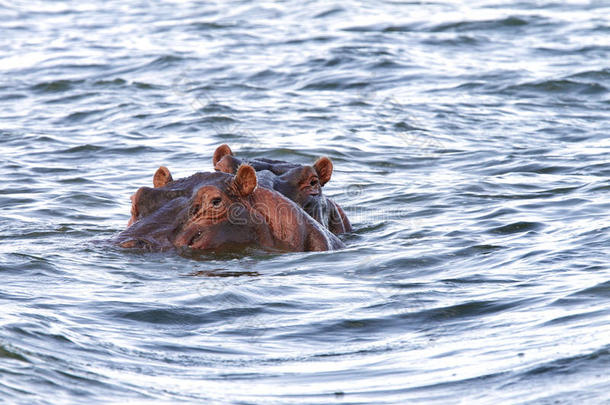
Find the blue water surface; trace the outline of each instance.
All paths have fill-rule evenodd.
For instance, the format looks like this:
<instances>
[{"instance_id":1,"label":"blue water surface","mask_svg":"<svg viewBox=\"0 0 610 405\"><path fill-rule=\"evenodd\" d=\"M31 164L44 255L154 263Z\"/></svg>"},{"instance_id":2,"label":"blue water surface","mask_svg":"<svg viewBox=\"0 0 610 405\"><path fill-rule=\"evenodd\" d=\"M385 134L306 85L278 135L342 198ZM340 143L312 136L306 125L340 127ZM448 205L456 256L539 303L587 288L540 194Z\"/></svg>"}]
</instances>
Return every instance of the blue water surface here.
<instances>
[{"instance_id":1,"label":"blue water surface","mask_svg":"<svg viewBox=\"0 0 610 405\"><path fill-rule=\"evenodd\" d=\"M107 403L306 404L610 404L610 118L610 4L606 1L305 1L133 1L19 0L0 4L0 222L0 402L10 404ZM311 165L320 155L332 158L336 170L325 189L347 212L356 230L343 238L348 248L338 252L190 256L174 252L148 253L120 249L107 242L125 227L130 215L130 197L139 186L149 185L158 166L167 165L176 178L211 169L212 151L227 142L239 156L276 158Z\"/></svg>"}]
</instances>

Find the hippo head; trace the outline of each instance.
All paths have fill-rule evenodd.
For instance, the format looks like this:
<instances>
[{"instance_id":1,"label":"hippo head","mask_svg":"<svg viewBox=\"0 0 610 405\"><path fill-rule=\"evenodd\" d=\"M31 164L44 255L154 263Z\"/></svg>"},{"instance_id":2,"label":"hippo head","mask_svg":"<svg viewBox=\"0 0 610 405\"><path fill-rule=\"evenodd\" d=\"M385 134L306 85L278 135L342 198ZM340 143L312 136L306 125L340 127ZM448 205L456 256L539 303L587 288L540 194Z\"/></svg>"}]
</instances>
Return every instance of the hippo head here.
<instances>
[{"instance_id":1,"label":"hippo head","mask_svg":"<svg viewBox=\"0 0 610 405\"><path fill-rule=\"evenodd\" d=\"M260 186L276 190L303 208L310 216L336 234L351 231L351 225L344 212L335 202L323 195L322 188L331 178L333 169L332 161L327 157L321 157L312 165L302 165L281 161L262 158L247 161L257 172ZM229 173L234 173L245 162L235 156L228 145L221 145L216 150L213 157L214 168L218 171Z\"/></svg>"},{"instance_id":2,"label":"hippo head","mask_svg":"<svg viewBox=\"0 0 610 405\"><path fill-rule=\"evenodd\" d=\"M295 205L277 193L257 188L257 178L254 169L248 165L241 165L235 175L220 172L210 173L197 173L189 177L174 181L166 167L159 168L153 179L154 188L142 187L132 197L132 215L127 229L118 236L118 242L121 247L161 250L173 247L201 250L222 250L249 247L288 250L325 250L343 245L338 239L330 239L322 227L317 227L314 221L308 221L305 214Z\"/></svg>"},{"instance_id":3,"label":"hippo head","mask_svg":"<svg viewBox=\"0 0 610 405\"><path fill-rule=\"evenodd\" d=\"M132 197L132 216L128 224L129 228L124 233L121 245L125 247L167 247L172 245L178 247L188 247L194 249L217 249L223 246L268 244L271 238L269 230L263 226L264 220L247 209L248 199L256 187L256 176L252 167L244 165L235 176L228 176L223 173L198 173L188 178L174 181L166 167L161 167L155 174L153 181L155 188L142 187Z\"/></svg>"},{"instance_id":4,"label":"hippo head","mask_svg":"<svg viewBox=\"0 0 610 405\"><path fill-rule=\"evenodd\" d=\"M323 194L321 187L329 181L332 171L332 162L327 157L322 157L315 162L313 166L305 165L292 168L287 170L275 179L273 188L300 206L317 221L323 224L328 224L330 212L329 201ZM260 174L264 177L264 172Z\"/></svg>"}]
</instances>

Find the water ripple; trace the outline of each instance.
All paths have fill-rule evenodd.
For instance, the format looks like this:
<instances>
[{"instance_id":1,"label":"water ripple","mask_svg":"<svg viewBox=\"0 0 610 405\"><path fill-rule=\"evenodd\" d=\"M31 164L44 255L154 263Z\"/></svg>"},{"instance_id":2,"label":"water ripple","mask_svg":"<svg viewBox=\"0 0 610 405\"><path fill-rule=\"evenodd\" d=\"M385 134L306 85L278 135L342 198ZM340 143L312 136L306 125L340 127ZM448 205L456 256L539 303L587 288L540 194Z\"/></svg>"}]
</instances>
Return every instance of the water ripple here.
<instances>
[{"instance_id":1,"label":"water ripple","mask_svg":"<svg viewBox=\"0 0 610 405\"><path fill-rule=\"evenodd\" d=\"M318 0L304 3L116 2L36 1L0 6L0 29L12 40L1 42L0 88L3 183L0 187L1 359L0 399L12 403L100 402L325 404L330 403L605 403L608 399L608 254L609 126L608 7L601 2L392 2L328 4ZM175 178L212 170L211 154L220 143L229 143L237 155L312 163L322 155L334 160L333 177L323 191L346 209L356 232L343 236L348 248L338 252L273 254L259 251L225 255L182 251L147 253L120 249L108 241L128 223L133 191L147 185L160 164L170 167Z\"/></svg>"}]
</instances>

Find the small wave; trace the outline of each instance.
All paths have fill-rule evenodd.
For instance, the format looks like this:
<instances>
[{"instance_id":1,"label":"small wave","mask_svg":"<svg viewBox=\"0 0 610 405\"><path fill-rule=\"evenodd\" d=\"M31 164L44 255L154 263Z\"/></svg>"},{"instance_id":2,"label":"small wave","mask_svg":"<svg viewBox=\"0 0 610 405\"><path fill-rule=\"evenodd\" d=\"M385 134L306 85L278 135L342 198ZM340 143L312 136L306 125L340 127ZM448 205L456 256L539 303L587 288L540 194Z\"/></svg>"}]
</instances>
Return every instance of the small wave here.
<instances>
[{"instance_id":1,"label":"small wave","mask_svg":"<svg viewBox=\"0 0 610 405\"><path fill-rule=\"evenodd\" d=\"M345 8L338 6L340 7L333 7L324 11L321 12L313 16L313 18L324 18L330 16L331 16L345 12Z\"/></svg>"},{"instance_id":2,"label":"small wave","mask_svg":"<svg viewBox=\"0 0 610 405\"><path fill-rule=\"evenodd\" d=\"M522 221L494 228L489 230L488 233L502 235L509 235L517 233L521 233L533 231L537 231L545 227L542 223L534 222L528 222Z\"/></svg>"},{"instance_id":3,"label":"small wave","mask_svg":"<svg viewBox=\"0 0 610 405\"><path fill-rule=\"evenodd\" d=\"M25 271L30 271L36 274L51 273L55 273L59 272L58 267L49 259L41 256L23 253L12 253L9 255L10 259L6 264L0 264L0 271L11 271L21 274ZM18 233L19 236L15 235L9 235L8 239L12 240L19 239L29 239L36 240L40 238L41 234L39 231L32 231L27 231ZM43 232L41 236L47 236L51 233Z\"/></svg>"},{"instance_id":4,"label":"small wave","mask_svg":"<svg viewBox=\"0 0 610 405\"><path fill-rule=\"evenodd\" d=\"M84 122L101 114L110 110L111 109L95 109L87 111L79 111L71 113L62 119L63 120L68 121L73 123L77 123Z\"/></svg>"},{"instance_id":5,"label":"small wave","mask_svg":"<svg viewBox=\"0 0 610 405\"><path fill-rule=\"evenodd\" d=\"M455 252L455 256L460 257L468 257L484 255L488 255L505 248L504 246L490 245L475 245L470 247L461 249ZM489 282L486 279L485 282Z\"/></svg>"},{"instance_id":6,"label":"small wave","mask_svg":"<svg viewBox=\"0 0 610 405\"><path fill-rule=\"evenodd\" d=\"M567 77L570 79L590 79L594 81L605 81L610 80L610 68L606 68L604 69L598 70L586 71L574 74Z\"/></svg>"},{"instance_id":7,"label":"small wave","mask_svg":"<svg viewBox=\"0 0 610 405\"><path fill-rule=\"evenodd\" d=\"M271 79L276 77L281 74L280 73L272 69L268 68L267 69L261 70L249 76L248 79L253 81L262 80L266 80Z\"/></svg>"},{"instance_id":8,"label":"small wave","mask_svg":"<svg viewBox=\"0 0 610 405\"><path fill-rule=\"evenodd\" d=\"M84 144L86 145L81 145L68 148L57 152L57 153L64 154L79 154L85 152L96 152L106 149L102 146L101 146L90 144Z\"/></svg>"},{"instance_id":9,"label":"small wave","mask_svg":"<svg viewBox=\"0 0 610 405\"><path fill-rule=\"evenodd\" d=\"M429 29L432 32L436 32L455 31L459 32L474 31L493 30L510 28L511 29L526 26L534 23L534 21L529 21L523 18L511 16L506 18L494 20L470 21L464 21L445 23L434 26Z\"/></svg>"},{"instance_id":10,"label":"small wave","mask_svg":"<svg viewBox=\"0 0 610 405\"><path fill-rule=\"evenodd\" d=\"M319 79L311 81L307 84L298 89L301 90L335 90L356 89L368 87L368 83L358 78L345 76L341 76L343 77L339 77L324 79Z\"/></svg>"},{"instance_id":11,"label":"small wave","mask_svg":"<svg viewBox=\"0 0 610 405\"><path fill-rule=\"evenodd\" d=\"M448 38L431 38L423 40L422 43L427 45L438 46L460 47L469 46L476 46L489 43L489 41L485 38L480 36L476 37L475 36L467 35L462 34L454 37Z\"/></svg>"},{"instance_id":12,"label":"small wave","mask_svg":"<svg viewBox=\"0 0 610 405\"><path fill-rule=\"evenodd\" d=\"M363 32L361 33L370 32L381 32L385 29L386 25L381 25L378 24L374 25L355 26L343 28L342 31L349 32L357 32L355 33Z\"/></svg>"},{"instance_id":13,"label":"small wave","mask_svg":"<svg viewBox=\"0 0 610 405\"><path fill-rule=\"evenodd\" d=\"M231 23L207 22L192 22L194 23L188 24L187 29L191 29L195 31L212 31L229 29L235 27L235 24Z\"/></svg>"},{"instance_id":14,"label":"small wave","mask_svg":"<svg viewBox=\"0 0 610 405\"><path fill-rule=\"evenodd\" d=\"M308 37L294 39L290 39L282 41L277 44L286 45L297 45L309 43L311 42L316 43L322 43L329 42L335 39L335 37L327 35L320 35L316 36Z\"/></svg>"},{"instance_id":15,"label":"small wave","mask_svg":"<svg viewBox=\"0 0 610 405\"><path fill-rule=\"evenodd\" d=\"M70 206L98 208L99 207L112 207L116 204L112 195L104 193L84 192L74 192L58 197L52 200L53 202L57 203L61 206L69 207Z\"/></svg>"},{"instance_id":16,"label":"small wave","mask_svg":"<svg viewBox=\"0 0 610 405\"><path fill-rule=\"evenodd\" d=\"M44 101L44 103L49 104L69 104L73 102L86 99L96 95L99 93L90 92L85 93L77 94L72 94L68 95L47 100Z\"/></svg>"},{"instance_id":17,"label":"small wave","mask_svg":"<svg viewBox=\"0 0 610 405\"><path fill-rule=\"evenodd\" d=\"M546 322L541 325L544 326L550 326L557 325L572 324L579 321L584 321L588 324L591 324L591 321L596 318L601 318L605 317L609 312L605 309L601 310L597 310L589 311L557 317ZM562 306L565 306L565 301L564 301ZM557 302L553 303L557 305Z\"/></svg>"},{"instance_id":18,"label":"small wave","mask_svg":"<svg viewBox=\"0 0 610 405\"><path fill-rule=\"evenodd\" d=\"M27 95L20 93L6 93L8 94L3 94L0 96L0 100L5 101L17 100L25 98L27 98Z\"/></svg>"},{"instance_id":19,"label":"small wave","mask_svg":"<svg viewBox=\"0 0 610 405\"><path fill-rule=\"evenodd\" d=\"M610 50L610 46L596 45L590 46L583 46L566 48L564 47L557 47L553 48L547 47L539 47L534 50L541 55L558 57L563 56L578 55L580 56L585 55L589 55L594 56L597 54L605 56Z\"/></svg>"},{"instance_id":20,"label":"small wave","mask_svg":"<svg viewBox=\"0 0 610 405\"><path fill-rule=\"evenodd\" d=\"M161 70L179 65L183 65L188 62L191 58L176 56L178 55L163 55L157 57L150 61L142 63L140 62L130 63L126 66L119 67L114 70L105 72L100 76L105 78L110 76L119 75L131 74L135 72L153 71L157 73ZM106 79L98 79L102 81Z\"/></svg>"},{"instance_id":21,"label":"small wave","mask_svg":"<svg viewBox=\"0 0 610 405\"><path fill-rule=\"evenodd\" d=\"M513 208L502 207L495 210L489 213L487 213L481 216L476 218L477 221L496 218L503 216L511 215L515 215L519 211Z\"/></svg>"},{"instance_id":22,"label":"small wave","mask_svg":"<svg viewBox=\"0 0 610 405\"><path fill-rule=\"evenodd\" d=\"M241 122L240 121L228 116L222 115L214 115L212 116L207 116L202 118L197 122L205 123L221 125L237 124Z\"/></svg>"},{"instance_id":23,"label":"small wave","mask_svg":"<svg viewBox=\"0 0 610 405\"><path fill-rule=\"evenodd\" d=\"M0 358L16 360L28 363L30 362L22 355L2 345L0 345Z\"/></svg>"},{"instance_id":24,"label":"small wave","mask_svg":"<svg viewBox=\"0 0 610 405\"><path fill-rule=\"evenodd\" d=\"M108 87L115 86L121 86L126 84L127 83L125 79L120 78L116 78L112 80L98 80L93 82L93 85L96 86Z\"/></svg>"},{"instance_id":25,"label":"small wave","mask_svg":"<svg viewBox=\"0 0 610 405\"><path fill-rule=\"evenodd\" d=\"M144 309L133 311L115 311L112 315L128 320L155 324L200 326L220 322L227 322L231 323L236 327L230 332L240 334L244 333L256 324L254 320L256 315L263 310L257 307L248 307L237 305L240 300L240 296L234 299L230 299L231 306L227 308L182 308L168 308ZM226 297L219 297L220 302L225 302ZM229 294L221 294L224 296Z\"/></svg>"},{"instance_id":26,"label":"small wave","mask_svg":"<svg viewBox=\"0 0 610 405\"><path fill-rule=\"evenodd\" d=\"M54 93L66 91L74 88L83 83L84 83L84 80L73 80L64 79L60 80L57 80L39 83L29 88L33 91L40 93Z\"/></svg>"},{"instance_id":27,"label":"small wave","mask_svg":"<svg viewBox=\"0 0 610 405\"><path fill-rule=\"evenodd\" d=\"M95 184L95 182L89 179L82 177L73 177L71 178L61 179L57 181L62 184L71 184L80 185L91 184Z\"/></svg>"},{"instance_id":28,"label":"small wave","mask_svg":"<svg viewBox=\"0 0 610 405\"><path fill-rule=\"evenodd\" d=\"M556 359L536 366L523 373L523 378L534 377L542 375L548 375L556 377L559 374L570 374L577 373L583 369L591 369L607 370L607 366L610 361L610 349L604 347L589 353L575 356Z\"/></svg>"},{"instance_id":29,"label":"small wave","mask_svg":"<svg viewBox=\"0 0 610 405\"><path fill-rule=\"evenodd\" d=\"M610 298L610 281L606 281L600 283L596 285L579 291L572 294L571 296L576 297L583 297L599 299L603 299Z\"/></svg>"},{"instance_id":30,"label":"small wave","mask_svg":"<svg viewBox=\"0 0 610 405\"><path fill-rule=\"evenodd\" d=\"M135 88L143 90L159 89L163 88L162 87L149 83L141 82L137 82L137 81L132 84Z\"/></svg>"},{"instance_id":31,"label":"small wave","mask_svg":"<svg viewBox=\"0 0 610 405\"><path fill-rule=\"evenodd\" d=\"M172 65L176 63L183 62L185 61L185 58L179 56L173 55L164 55L156 58L152 61L148 63L148 66L165 67L167 67Z\"/></svg>"},{"instance_id":32,"label":"small wave","mask_svg":"<svg viewBox=\"0 0 610 405\"><path fill-rule=\"evenodd\" d=\"M538 95L542 94L546 95L551 94L575 94L590 95L607 93L608 89L599 83L585 83L567 79L554 79L536 82L532 82L508 86L502 91L505 93L518 94L522 93Z\"/></svg>"},{"instance_id":33,"label":"small wave","mask_svg":"<svg viewBox=\"0 0 610 405\"><path fill-rule=\"evenodd\" d=\"M539 163L535 163L525 164L522 162L515 162L508 165L508 167L495 170L487 169L488 174L492 176L498 176L505 175L511 173L523 173L546 174L559 174L563 173L568 172L573 169L569 166L565 166L545 165Z\"/></svg>"},{"instance_id":34,"label":"small wave","mask_svg":"<svg viewBox=\"0 0 610 405\"><path fill-rule=\"evenodd\" d=\"M212 317L206 312L200 313L190 309L142 309L144 310L121 312L115 312L114 315L127 320L147 323L171 325L201 325L219 320Z\"/></svg>"},{"instance_id":35,"label":"small wave","mask_svg":"<svg viewBox=\"0 0 610 405\"><path fill-rule=\"evenodd\" d=\"M504 300L490 301L474 301L445 307L432 309L425 311L425 317L431 321L444 321L458 320L472 318L480 319L480 317L505 311L520 306L524 303L529 301L529 299L515 300L508 301Z\"/></svg>"},{"instance_id":36,"label":"small wave","mask_svg":"<svg viewBox=\"0 0 610 405\"><path fill-rule=\"evenodd\" d=\"M378 61L371 65L371 69L375 70L378 69L405 69L409 67L409 66L403 63L387 58L382 58L382 59Z\"/></svg>"}]
</instances>

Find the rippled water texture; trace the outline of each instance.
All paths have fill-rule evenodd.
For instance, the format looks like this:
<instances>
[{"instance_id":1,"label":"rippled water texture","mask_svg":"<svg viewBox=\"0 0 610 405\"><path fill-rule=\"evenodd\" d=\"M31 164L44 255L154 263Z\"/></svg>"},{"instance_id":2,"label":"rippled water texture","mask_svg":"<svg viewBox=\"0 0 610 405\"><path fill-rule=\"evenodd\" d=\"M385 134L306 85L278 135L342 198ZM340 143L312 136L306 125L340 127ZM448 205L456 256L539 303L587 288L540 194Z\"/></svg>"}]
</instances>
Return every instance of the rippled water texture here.
<instances>
[{"instance_id":1,"label":"rippled water texture","mask_svg":"<svg viewBox=\"0 0 610 405\"><path fill-rule=\"evenodd\" d=\"M3 403L43 404L109 402L248 404L381 404L430 403L539 404L610 403L609 153L610 149L610 4L606 1L533 2L489 1L450 2L346 1L220 2L122 1L17 1L0 5L0 133L2 181L0 188L0 398ZM266 157L310 164L322 154L333 158L336 173L324 190L347 210L356 232L343 238L349 248L339 252L202 256L124 251L106 242L127 225L132 192L150 183L159 164L168 166L176 178L211 169L213 148L227 142L241 157Z\"/></svg>"}]
</instances>

